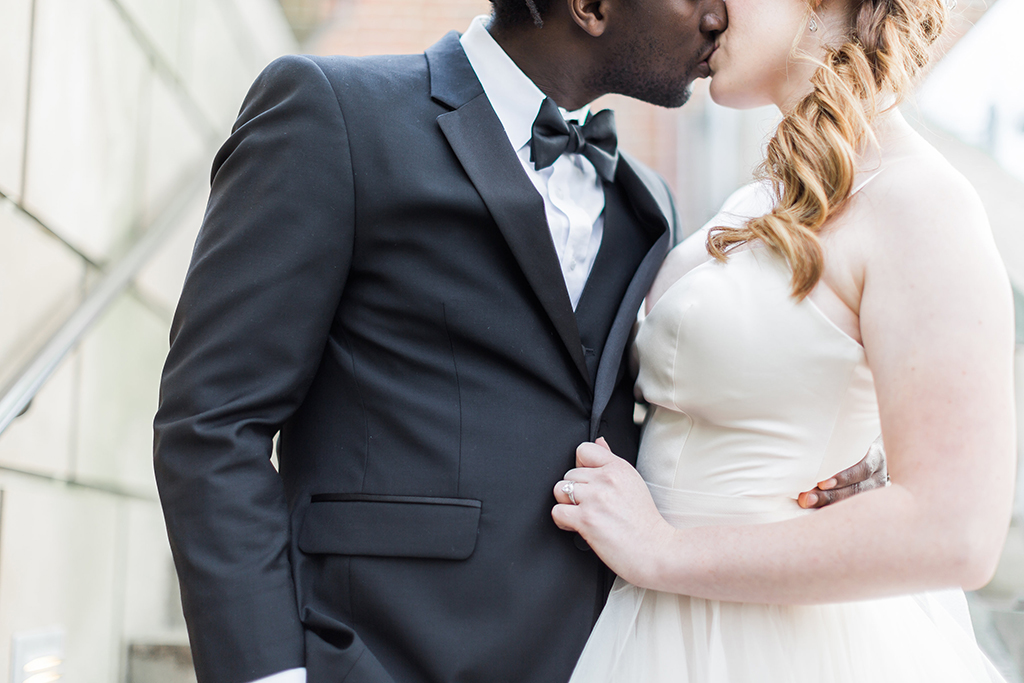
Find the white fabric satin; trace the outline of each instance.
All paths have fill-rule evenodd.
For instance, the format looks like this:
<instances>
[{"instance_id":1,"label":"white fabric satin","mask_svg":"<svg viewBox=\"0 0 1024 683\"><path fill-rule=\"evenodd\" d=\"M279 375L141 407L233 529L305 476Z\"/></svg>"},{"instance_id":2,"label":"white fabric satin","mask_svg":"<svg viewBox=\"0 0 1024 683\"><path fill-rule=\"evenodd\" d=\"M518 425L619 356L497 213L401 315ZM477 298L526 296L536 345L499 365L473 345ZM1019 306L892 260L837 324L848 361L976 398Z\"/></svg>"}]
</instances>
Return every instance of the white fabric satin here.
<instances>
[{"instance_id":1,"label":"white fabric satin","mask_svg":"<svg viewBox=\"0 0 1024 683\"><path fill-rule=\"evenodd\" d=\"M677 528L768 523L814 512L800 509L794 498L821 480L859 461L880 432L876 396L862 346L838 328L808 299L798 302L790 294L790 270L784 261L763 247L734 253L725 263L709 261L691 270L665 293L641 325L636 342L640 359L638 386L652 408L645 426L637 465L664 517ZM794 606L718 602L641 589L618 579L573 675L572 683L908 683L954 683L1002 681L974 642L961 591L838 604ZM711 224L730 224L765 211L763 191L754 186L738 194Z\"/></svg>"}]
</instances>

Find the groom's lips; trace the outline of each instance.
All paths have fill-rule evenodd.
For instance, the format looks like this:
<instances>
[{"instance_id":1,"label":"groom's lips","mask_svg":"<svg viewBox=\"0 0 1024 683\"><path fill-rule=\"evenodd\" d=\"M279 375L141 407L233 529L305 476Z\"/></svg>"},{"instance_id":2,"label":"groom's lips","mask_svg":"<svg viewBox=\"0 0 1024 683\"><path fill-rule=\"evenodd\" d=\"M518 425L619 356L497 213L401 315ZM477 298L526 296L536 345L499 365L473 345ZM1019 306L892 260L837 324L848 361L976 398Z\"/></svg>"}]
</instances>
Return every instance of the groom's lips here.
<instances>
[{"instance_id":1,"label":"groom's lips","mask_svg":"<svg viewBox=\"0 0 1024 683\"><path fill-rule=\"evenodd\" d=\"M697 67L696 72L697 77L704 78L711 76L711 69L709 63L710 58L717 48L716 44L711 46L711 47Z\"/></svg>"}]
</instances>

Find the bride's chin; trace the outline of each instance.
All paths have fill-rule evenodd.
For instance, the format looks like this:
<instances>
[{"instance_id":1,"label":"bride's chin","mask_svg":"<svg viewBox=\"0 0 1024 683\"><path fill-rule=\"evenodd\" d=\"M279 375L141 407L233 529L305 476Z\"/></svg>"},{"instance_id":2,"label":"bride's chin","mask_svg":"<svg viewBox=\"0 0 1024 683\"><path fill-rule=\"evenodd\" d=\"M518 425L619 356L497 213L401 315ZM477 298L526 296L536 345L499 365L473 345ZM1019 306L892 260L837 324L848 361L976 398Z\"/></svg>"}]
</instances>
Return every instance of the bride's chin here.
<instances>
[{"instance_id":1,"label":"bride's chin","mask_svg":"<svg viewBox=\"0 0 1024 683\"><path fill-rule=\"evenodd\" d=\"M728 101L730 100L728 90L722 86L721 79L712 75L709 81L708 93L712 101L718 105L727 107L731 106Z\"/></svg>"},{"instance_id":2,"label":"bride's chin","mask_svg":"<svg viewBox=\"0 0 1024 683\"><path fill-rule=\"evenodd\" d=\"M716 104L720 104L718 97L716 94L715 81L713 76L709 79L708 90L708 94L712 101Z\"/></svg>"},{"instance_id":3,"label":"bride's chin","mask_svg":"<svg viewBox=\"0 0 1024 683\"><path fill-rule=\"evenodd\" d=\"M752 109L770 104L770 101L764 101L754 93L737 91L728 87L727 81L712 75L709 84L708 92L711 99L717 105L728 108L741 110Z\"/></svg>"}]
</instances>

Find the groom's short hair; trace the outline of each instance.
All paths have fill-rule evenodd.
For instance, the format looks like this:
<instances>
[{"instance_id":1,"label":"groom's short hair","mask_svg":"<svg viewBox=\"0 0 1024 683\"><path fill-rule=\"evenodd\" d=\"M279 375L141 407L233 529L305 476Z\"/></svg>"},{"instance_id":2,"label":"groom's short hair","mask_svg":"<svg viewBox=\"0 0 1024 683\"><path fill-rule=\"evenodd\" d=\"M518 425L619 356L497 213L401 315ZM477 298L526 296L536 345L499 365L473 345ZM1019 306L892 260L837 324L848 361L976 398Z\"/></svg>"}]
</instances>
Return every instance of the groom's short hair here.
<instances>
[{"instance_id":1,"label":"groom's short hair","mask_svg":"<svg viewBox=\"0 0 1024 683\"><path fill-rule=\"evenodd\" d=\"M538 17L543 18L547 13L551 4L551 0L490 0L493 8L494 20L497 25L505 27L517 27L536 23Z\"/></svg>"}]
</instances>

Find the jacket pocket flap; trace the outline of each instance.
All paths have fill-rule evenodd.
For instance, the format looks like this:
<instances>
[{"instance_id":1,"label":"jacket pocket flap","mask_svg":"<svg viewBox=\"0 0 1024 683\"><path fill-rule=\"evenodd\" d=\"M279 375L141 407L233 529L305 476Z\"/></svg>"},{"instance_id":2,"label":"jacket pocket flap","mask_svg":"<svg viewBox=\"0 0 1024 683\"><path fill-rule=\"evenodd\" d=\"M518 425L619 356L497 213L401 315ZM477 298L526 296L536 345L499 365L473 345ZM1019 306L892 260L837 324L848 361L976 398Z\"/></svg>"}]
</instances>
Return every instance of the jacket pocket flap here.
<instances>
[{"instance_id":1,"label":"jacket pocket flap","mask_svg":"<svg viewBox=\"0 0 1024 683\"><path fill-rule=\"evenodd\" d=\"M306 553L390 557L406 557L463 560L471 556L476 544L481 508L480 501L469 499L356 494L319 494L312 497L312 502L303 522L299 538L299 549Z\"/></svg>"}]
</instances>

